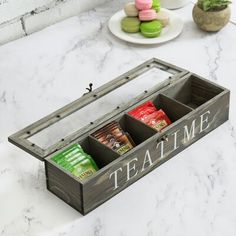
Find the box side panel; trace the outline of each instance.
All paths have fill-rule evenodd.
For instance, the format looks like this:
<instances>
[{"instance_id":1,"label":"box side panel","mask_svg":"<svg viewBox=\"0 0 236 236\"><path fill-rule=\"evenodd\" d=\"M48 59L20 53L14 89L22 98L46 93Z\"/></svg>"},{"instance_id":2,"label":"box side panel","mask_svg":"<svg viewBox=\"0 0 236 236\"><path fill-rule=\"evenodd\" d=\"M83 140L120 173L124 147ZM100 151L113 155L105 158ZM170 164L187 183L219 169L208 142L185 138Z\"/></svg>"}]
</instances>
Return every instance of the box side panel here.
<instances>
[{"instance_id":1,"label":"box side panel","mask_svg":"<svg viewBox=\"0 0 236 236\"><path fill-rule=\"evenodd\" d=\"M84 184L83 189L84 213L86 214L103 203L151 171L177 154L208 133L216 128L227 120L228 120L229 108L229 91L225 91L212 99L208 102L190 113L174 124L166 129L161 137L157 134L139 146L132 152L126 156L118 163L116 163L95 176Z\"/></svg>"},{"instance_id":2,"label":"box side panel","mask_svg":"<svg viewBox=\"0 0 236 236\"><path fill-rule=\"evenodd\" d=\"M65 202L81 213L83 214L83 208L82 201L83 203L82 196L82 188L81 184L71 177L49 162L46 161L45 164L46 176L47 186L48 190L55 194L57 196Z\"/></svg>"}]
</instances>

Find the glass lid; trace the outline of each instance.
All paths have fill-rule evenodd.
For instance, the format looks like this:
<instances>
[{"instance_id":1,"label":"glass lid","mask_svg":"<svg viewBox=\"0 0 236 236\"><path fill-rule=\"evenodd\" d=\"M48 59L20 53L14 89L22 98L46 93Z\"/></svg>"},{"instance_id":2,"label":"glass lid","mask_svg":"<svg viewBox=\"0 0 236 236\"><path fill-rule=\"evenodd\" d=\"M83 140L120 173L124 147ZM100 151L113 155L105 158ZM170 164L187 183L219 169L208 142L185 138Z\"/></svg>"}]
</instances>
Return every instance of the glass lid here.
<instances>
[{"instance_id":1,"label":"glass lid","mask_svg":"<svg viewBox=\"0 0 236 236\"><path fill-rule=\"evenodd\" d=\"M177 67L156 59L152 59L124 74L73 102L38 121L9 137L9 141L41 160L79 137L103 122L104 121L118 114L137 102L140 99L146 97L169 84L171 79L178 79L188 72Z\"/></svg>"}]
</instances>

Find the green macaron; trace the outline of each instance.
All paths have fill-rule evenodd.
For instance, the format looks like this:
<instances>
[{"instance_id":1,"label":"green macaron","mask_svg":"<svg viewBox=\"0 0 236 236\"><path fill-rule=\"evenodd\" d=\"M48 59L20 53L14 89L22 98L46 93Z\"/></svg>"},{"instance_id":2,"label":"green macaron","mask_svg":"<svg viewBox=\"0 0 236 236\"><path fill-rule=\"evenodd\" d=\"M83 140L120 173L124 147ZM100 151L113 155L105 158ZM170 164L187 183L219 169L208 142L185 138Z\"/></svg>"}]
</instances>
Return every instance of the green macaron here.
<instances>
[{"instance_id":1,"label":"green macaron","mask_svg":"<svg viewBox=\"0 0 236 236\"><path fill-rule=\"evenodd\" d=\"M140 26L140 29L143 36L150 38L154 38L160 36L162 30L162 26L161 22L157 20L153 20L153 21L146 22L142 22Z\"/></svg>"},{"instance_id":2,"label":"green macaron","mask_svg":"<svg viewBox=\"0 0 236 236\"><path fill-rule=\"evenodd\" d=\"M122 19L121 24L122 30L128 33L135 33L139 32L140 28L140 23L141 25L140 19L139 21L138 17L126 17Z\"/></svg>"},{"instance_id":3,"label":"green macaron","mask_svg":"<svg viewBox=\"0 0 236 236\"><path fill-rule=\"evenodd\" d=\"M159 0L152 0L152 9L156 10L156 12L159 12L161 8L161 5Z\"/></svg>"}]
</instances>

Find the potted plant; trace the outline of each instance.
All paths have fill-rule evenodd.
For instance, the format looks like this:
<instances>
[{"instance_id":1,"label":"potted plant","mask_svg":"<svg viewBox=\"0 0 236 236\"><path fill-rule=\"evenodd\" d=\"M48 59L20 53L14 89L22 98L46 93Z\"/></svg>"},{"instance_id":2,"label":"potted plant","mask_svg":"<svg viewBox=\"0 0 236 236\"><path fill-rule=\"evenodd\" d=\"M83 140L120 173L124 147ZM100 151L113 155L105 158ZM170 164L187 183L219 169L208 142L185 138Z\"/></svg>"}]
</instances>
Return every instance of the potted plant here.
<instances>
[{"instance_id":1,"label":"potted plant","mask_svg":"<svg viewBox=\"0 0 236 236\"><path fill-rule=\"evenodd\" d=\"M198 26L200 28L206 31L211 31L213 32L218 31L224 27L229 21L231 13L231 11L229 5L231 2L227 0L198 0L193 9L193 17L194 21Z\"/></svg>"}]
</instances>

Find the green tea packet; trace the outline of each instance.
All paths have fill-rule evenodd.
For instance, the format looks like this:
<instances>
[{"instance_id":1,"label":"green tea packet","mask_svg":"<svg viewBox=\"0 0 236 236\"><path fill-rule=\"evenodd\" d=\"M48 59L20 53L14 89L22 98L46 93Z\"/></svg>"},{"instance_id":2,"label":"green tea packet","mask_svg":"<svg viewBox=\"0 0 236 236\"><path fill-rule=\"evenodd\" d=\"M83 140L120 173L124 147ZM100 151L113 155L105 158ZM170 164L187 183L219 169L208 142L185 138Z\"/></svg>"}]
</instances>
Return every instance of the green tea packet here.
<instances>
[{"instance_id":1,"label":"green tea packet","mask_svg":"<svg viewBox=\"0 0 236 236\"><path fill-rule=\"evenodd\" d=\"M51 158L51 159L64 169L68 171L80 179L83 180L95 173L98 169L98 168L95 162L91 156L84 152L83 148L78 144L73 144L73 145L64 150L63 152L59 153Z\"/></svg>"},{"instance_id":2,"label":"green tea packet","mask_svg":"<svg viewBox=\"0 0 236 236\"><path fill-rule=\"evenodd\" d=\"M72 174L79 178L79 179L83 180L87 178L97 172L98 168L96 164L91 157L92 156L87 155L87 158L86 158L80 162L76 165L75 164L73 171L72 169Z\"/></svg>"},{"instance_id":3,"label":"green tea packet","mask_svg":"<svg viewBox=\"0 0 236 236\"><path fill-rule=\"evenodd\" d=\"M73 145L64 150L63 152L59 153L51 158L53 161L57 162L62 158L65 156L69 155L73 155L74 152L76 152L81 149L82 150L81 146L78 144L73 144Z\"/></svg>"}]
</instances>

